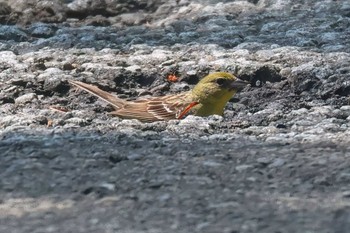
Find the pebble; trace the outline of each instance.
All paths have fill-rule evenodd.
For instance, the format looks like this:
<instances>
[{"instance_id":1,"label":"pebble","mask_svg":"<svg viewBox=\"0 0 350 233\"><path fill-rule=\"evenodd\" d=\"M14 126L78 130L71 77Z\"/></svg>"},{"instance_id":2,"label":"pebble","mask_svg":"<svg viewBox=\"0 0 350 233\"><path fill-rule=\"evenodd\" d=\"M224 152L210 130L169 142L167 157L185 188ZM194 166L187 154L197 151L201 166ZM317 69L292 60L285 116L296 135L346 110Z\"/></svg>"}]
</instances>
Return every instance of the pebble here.
<instances>
[{"instance_id":1,"label":"pebble","mask_svg":"<svg viewBox=\"0 0 350 233\"><path fill-rule=\"evenodd\" d=\"M283 159L278 158L274 160L269 166L270 167L278 167L282 166L287 162Z\"/></svg>"},{"instance_id":2,"label":"pebble","mask_svg":"<svg viewBox=\"0 0 350 233\"><path fill-rule=\"evenodd\" d=\"M239 172L245 171L245 170L253 168L253 166L251 165L244 164L242 165L236 166L235 169Z\"/></svg>"},{"instance_id":3,"label":"pebble","mask_svg":"<svg viewBox=\"0 0 350 233\"><path fill-rule=\"evenodd\" d=\"M25 94L16 98L15 101L16 104L24 104L33 102L36 98L37 100L37 95L34 93L28 93L26 94Z\"/></svg>"}]
</instances>

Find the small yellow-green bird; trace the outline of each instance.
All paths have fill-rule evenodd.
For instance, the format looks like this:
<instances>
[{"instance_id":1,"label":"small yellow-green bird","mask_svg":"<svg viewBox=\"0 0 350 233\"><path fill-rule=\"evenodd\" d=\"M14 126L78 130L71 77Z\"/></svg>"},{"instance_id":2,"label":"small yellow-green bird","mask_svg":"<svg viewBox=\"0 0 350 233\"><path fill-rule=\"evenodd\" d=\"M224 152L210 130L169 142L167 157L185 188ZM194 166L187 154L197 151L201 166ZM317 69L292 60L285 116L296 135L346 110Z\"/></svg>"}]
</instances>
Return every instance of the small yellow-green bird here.
<instances>
[{"instance_id":1,"label":"small yellow-green bird","mask_svg":"<svg viewBox=\"0 0 350 233\"><path fill-rule=\"evenodd\" d=\"M226 104L236 92L244 88L248 83L239 79L233 75L225 72L216 72L208 75L199 81L192 90L182 93L157 97L143 98L132 101L121 99L114 95L104 91L95 86L77 81L68 81L72 84L98 97L112 105L116 109L109 114L120 117L120 118L137 119L143 122L150 122L176 119L180 119L188 113L199 116L222 115Z\"/></svg>"}]
</instances>

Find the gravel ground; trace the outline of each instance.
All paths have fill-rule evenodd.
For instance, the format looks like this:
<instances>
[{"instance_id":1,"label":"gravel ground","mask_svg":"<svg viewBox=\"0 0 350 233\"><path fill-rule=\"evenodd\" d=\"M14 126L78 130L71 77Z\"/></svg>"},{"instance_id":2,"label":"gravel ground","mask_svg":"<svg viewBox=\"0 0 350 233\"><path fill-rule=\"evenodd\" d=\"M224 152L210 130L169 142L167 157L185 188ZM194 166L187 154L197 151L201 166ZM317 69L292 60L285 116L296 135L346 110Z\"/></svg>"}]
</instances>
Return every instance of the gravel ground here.
<instances>
[{"instance_id":1,"label":"gravel ground","mask_svg":"<svg viewBox=\"0 0 350 233\"><path fill-rule=\"evenodd\" d=\"M83 232L159 233L166 232L213 232L241 233L250 232L283 233L302 232L347 233L350 228L350 97L350 2L345 0L295 1L252 0L248 1L162 1L60 0L48 1L0 0L0 232ZM136 120L123 120L107 115L112 108L97 98L70 86L66 80L78 80L93 84L122 98L132 99L141 96L156 96L190 90L203 76L214 71L228 71L251 83L228 103L224 116L192 117L167 122L143 123ZM169 82L166 77L170 74L177 74L179 82Z\"/></svg>"}]
</instances>

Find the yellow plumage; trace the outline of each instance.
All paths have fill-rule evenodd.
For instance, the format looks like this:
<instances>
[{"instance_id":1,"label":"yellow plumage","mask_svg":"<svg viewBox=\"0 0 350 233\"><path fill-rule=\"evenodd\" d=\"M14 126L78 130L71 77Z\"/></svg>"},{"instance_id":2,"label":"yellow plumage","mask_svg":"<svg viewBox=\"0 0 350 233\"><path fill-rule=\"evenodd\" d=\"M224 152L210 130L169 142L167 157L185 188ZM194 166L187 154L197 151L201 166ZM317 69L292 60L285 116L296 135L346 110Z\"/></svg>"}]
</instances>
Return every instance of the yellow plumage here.
<instances>
[{"instance_id":1,"label":"yellow plumage","mask_svg":"<svg viewBox=\"0 0 350 233\"><path fill-rule=\"evenodd\" d=\"M160 97L155 97L140 99L133 101L127 101L119 98L92 85L77 81L70 81L70 83L80 88L85 90L111 104L116 110L110 113L121 118L136 119L145 122L149 122L174 119L179 119L188 113L199 116L207 116L215 114L222 115L225 106L230 99L236 92L244 87L247 83L238 79L234 75L224 72L217 72L208 75L201 80L191 91L173 95L168 95Z\"/></svg>"}]
</instances>

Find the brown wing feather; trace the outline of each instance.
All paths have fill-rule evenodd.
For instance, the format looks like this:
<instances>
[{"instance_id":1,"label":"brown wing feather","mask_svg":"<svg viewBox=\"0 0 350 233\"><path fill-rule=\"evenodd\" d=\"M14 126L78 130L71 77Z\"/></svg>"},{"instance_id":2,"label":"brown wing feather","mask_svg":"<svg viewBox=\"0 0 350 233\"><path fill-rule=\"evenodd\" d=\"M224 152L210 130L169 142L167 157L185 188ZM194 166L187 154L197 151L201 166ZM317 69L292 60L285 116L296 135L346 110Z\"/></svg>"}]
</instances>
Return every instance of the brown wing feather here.
<instances>
[{"instance_id":1,"label":"brown wing feather","mask_svg":"<svg viewBox=\"0 0 350 233\"><path fill-rule=\"evenodd\" d=\"M124 107L113 112L113 114L123 118L129 118L138 119L141 121L149 122L156 121L175 119L177 119L181 113L192 101L189 97L188 93L182 93L182 94L160 97L154 97L146 99L142 99L128 102Z\"/></svg>"},{"instance_id":2,"label":"brown wing feather","mask_svg":"<svg viewBox=\"0 0 350 233\"><path fill-rule=\"evenodd\" d=\"M175 95L171 95L160 97L153 97L144 99L140 99L133 101L128 101L120 99L116 96L102 90L95 86L81 82L77 81L68 81L72 84L102 99L110 104L115 107L116 110L109 113L122 118L135 119L146 122L160 121L163 120L177 119L181 116L185 114L184 112L195 101L191 97L191 96L188 92Z\"/></svg>"}]
</instances>

